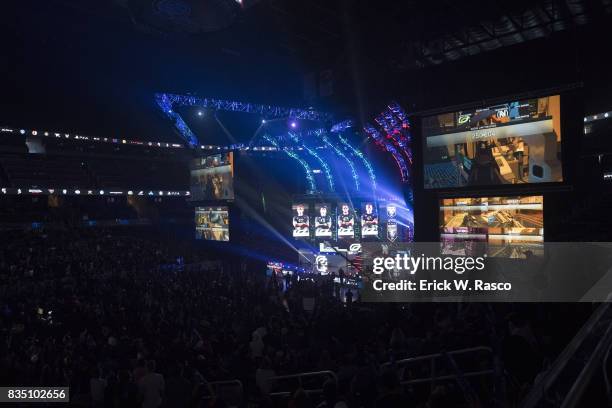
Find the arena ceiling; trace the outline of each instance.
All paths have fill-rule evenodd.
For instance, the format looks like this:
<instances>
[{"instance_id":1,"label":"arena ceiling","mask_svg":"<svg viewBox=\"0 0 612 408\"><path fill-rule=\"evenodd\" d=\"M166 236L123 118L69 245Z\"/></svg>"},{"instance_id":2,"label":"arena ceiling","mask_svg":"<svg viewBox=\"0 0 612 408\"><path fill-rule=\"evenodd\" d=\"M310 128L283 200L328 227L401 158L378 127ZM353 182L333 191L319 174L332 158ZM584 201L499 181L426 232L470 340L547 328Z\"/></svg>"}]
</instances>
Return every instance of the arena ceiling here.
<instances>
[{"instance_id":1,"label":"arena ceiling","mask_svg":"<svg viewBox=\"0 0 612 408\"><path fill-rule=\"evenodd\" d=\"M459 2L453 0L365 1L337 0L132 0L97 1L92 0L58 0L57 4L76 8L83 12L125 22L140 31L159 36L179 35L203 38L207 34L226 30L229 37L239 39L243 46L252 46L252 36L264 39L278 49L290 53L297 53L309 59L324 59L345 54L351 51L351 41L358 40L364 47L364 53L373 59L382 59L398 69L422 68L549 36L555 33L600 20L612 11L612 0L471 0ZM228 52L242 52L236 43L219 41L218 47L230 46Z\"/></svg>"},{"instance_id":2,"label":"arena ceiling","mask_svg":"<svg viewBox=\"0 0 612 408\"><path fill-rule=\"evenodd\" d=\"M410 111L452 102L440 97L451 93L458 103L482 97L470 86L460 87L456 78L457 64L468 64L473 76L462 79L468 85L475 80L489 84L514 61L509 56L518 48L556 38L556 50L538 61L532 59L543 54L534 46L520 73L496 82L500 89L485 90L495 95L525 91L519 87L545 87L589 77L600 89L609 70L602 66L596 76L579 66L585 53L597 52L598 43L565 45L565 37L585 27L610 27L612 0L470 0L459 2L452 0L405 1L311 0L51 0L44 2L24 0L4 5L0 36L5 59L15 63L4 66L5 96L12 102L4 115L13 119L2 124L12 126L65 128L92 133L125 134L159 139L163 124L152 99L155 92L169 92L283 106L310 106L351 116L364 122L379 112L390 99L397 99ZM318 94L309 100L305 87L309 75L316 77ZM526 71L547 81L524 82ZM567 75L555 72L560 63L566 66ZM329 76L331 85L328 93L321 84ZM596 66L599 59L594 53L589 64ZM485 70L498 72L487 77Z\"/></svg>"}]
</instances>

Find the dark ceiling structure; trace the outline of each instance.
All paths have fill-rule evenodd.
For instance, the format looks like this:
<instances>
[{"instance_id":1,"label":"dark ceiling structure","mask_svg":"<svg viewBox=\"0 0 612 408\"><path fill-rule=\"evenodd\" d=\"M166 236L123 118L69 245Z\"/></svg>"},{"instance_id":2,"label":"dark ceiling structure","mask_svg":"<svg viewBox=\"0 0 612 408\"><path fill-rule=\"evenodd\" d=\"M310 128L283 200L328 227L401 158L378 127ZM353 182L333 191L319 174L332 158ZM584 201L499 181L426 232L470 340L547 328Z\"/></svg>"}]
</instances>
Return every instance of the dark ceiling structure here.
<instances>
[{"instance_id":1,"label":"dark ceiling structure","mask_svg":"<svg viewBox=\"0 0 612 408\"><path fill-rule=\"evenodd\" d=\"M612 11L612 0L435 0L379 1L339 0L53 0L44 2L25 0L5 6L0 38L6 61L5 93L13 102L4 115L14 115L13 126L63 128L68 125L92 134L113 128L154 135L158 140L162 121L152 96L158 92L185 94L269 105L308 108L338 113L338 119L353 118L364 124L391 100L397 100L410 112L490 97L583 81L602 96L590 112L607 111L606 100L612 89L606 78L612 68L598 54L606 55ZM78 110L78 115L72 114L65 106ZM34 123L31 112L38 112Z\"/></svg>"},{"instance_id":2,"label":"dark ceiling structure","mask_svg":"<svg viewBox=\"0 0 612 408\"><path fill-rule=\"evenodd\" d=\"M367 37L358 39L368 48L365 54L377 57L376 50L395 49L397 54L395 64L405 64L406 68L430 66L541 38L601 19L612 11L612 0L516 0L511 2L475 0L458 2L453 0L409 1L375 1L323 0L300 1L296 0L118 0L102 2L75 0L58 0L61 5L72 7L89 14L96 14L130 23L138 30L154 35L163 36L179 35L194 36L228 29L236 36L255 30L267 32L272 43L288 52L322 58L350 51L350 33Z\"/></svg>"}]
</instances>

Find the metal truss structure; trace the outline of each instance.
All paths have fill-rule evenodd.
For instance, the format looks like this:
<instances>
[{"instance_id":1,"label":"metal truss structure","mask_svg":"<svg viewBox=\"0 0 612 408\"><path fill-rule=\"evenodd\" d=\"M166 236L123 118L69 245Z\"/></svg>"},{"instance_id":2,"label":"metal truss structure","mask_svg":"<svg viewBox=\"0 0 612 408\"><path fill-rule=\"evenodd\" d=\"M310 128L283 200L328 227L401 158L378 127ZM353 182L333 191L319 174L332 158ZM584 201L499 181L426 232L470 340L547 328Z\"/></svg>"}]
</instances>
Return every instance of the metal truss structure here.
<instances>
[{"instance_id":1,"label":"metal truss structure","mask_svg":"<svg viewBox=\"0 0 612 408\"><path fill-rule=\"evenodd\" d=\"M360 150L351 145L347 139L343 137L339 133L338 138L341 144L344 146L354 155L360 159L366 168L367 171L374 190L376 190L376 176L373 168L371 164Z\"/></svg>"},{"instance_id":2,"label":"metal truss structure","mask_svg":"<svg viewBox=\"0 0 612 408\"><path fill-rule=\"evenodd\" d=\"M155 101L164 114L172 120L175 126L185 140L192 146L198 145L197 138L180 115L175 110L180 107L193 106L216 110L247 113L260 115L264 119L285 118L318 121L327 124L332 123L333 117L330 113L317 111L310 109L305 109L282 107L249 103L211 98L205 98L189 95L185 95L166 93L157 93L155 96Z\"/></svg>"},{"instance_id":3,"label":"metal truss structure","mask_svg":"<svg viewBox=\"0 0 612 408\"><path fill-rule=\"evenodd\" d=\"M527 7L523 7L495 2L500 6L501 15L488 19L483 19L476 23L460 27L442 36L422 39L411 44L417 61L417 66L421 67L438 64L489 51L549 36L554 33L577 26L586 24L591 20L612 12L612 4L608 1L593 0L589 1L579 0L543 0L531 3ZM450 0L446 2L446 9L453 11L456 16L469 15L469 7L464 7L463 3Z\"/></svg>"},{"instance_id":4,"label":"metal truss structure","mask_svg":"<svg viewBox=\"0 0 612 408\"><path fill-rule=\"evenodd\" d=\"M325 174L331 192L335 191L335 187L332 173L330 167L321 157L316 151L316 150L309 147L307 145L296 133L289 132L289 136L294 142L300 146L312 157L317 161L323 170Z\"/></svg>"},{"instance_id":5,"label":"metal truss structure","mask_svg":"<svg viewBox=\"0 0 612 408\"><path fill-rule=\"evenodd\" d=\"M263 138L270 143L279 150L281 150L286 154L293 159L297 161L304 170L306 179L309 185L311 191L317 191L316 182L314 178L312 170L309 164L293 150L283 149L279 146L278 140L269 135L265 134L264 133Z\"/></svg>"},{"instance_id":6,"label":"metal truss structure","mask_svg":"<svg viewBox=\"0 0 612 408\"><path fill-rule=\"evenodd\" d=\"M374 142L374 143L382 148L391 154L397 165L399 169L402 182L406 182L409 181L409 173L408 166L401 154L393 144L393 143L381 134L375 127L370 124L366 123L364 126L364 130L368 135Z\"/></svg>"},{"instance_id":7,"label":"metal truss structure","mask_svg":"<svg viewBox=\"0 0 612 408\"><path fill-rule=\"evenodd\" d=\"M410 124L407 115L401 106L395 102L391 102L384 111L375 118L375 121L384 132L385 137L376 129L372 125L367 124L364 130L374 139L375 143L391 153L398 164L402 177L402 181L406 182L410 181L413 160L412 145L411 147L412 137L410 131Z\"/></svg>"},{"instance_id":8,"label":"metal truss structure","mask_svg":"<svg viewBox=\"0 0 612 408\"><path fill-rule=\"evenodd\" d=\"M346 161L351 171L352 176L356 191L359 191L360 185L358 173L354 164L352 160L333 143L325 132L321 132L320 136L322 141L334 151L341 158Z\"/></svg>"}]
</instances>

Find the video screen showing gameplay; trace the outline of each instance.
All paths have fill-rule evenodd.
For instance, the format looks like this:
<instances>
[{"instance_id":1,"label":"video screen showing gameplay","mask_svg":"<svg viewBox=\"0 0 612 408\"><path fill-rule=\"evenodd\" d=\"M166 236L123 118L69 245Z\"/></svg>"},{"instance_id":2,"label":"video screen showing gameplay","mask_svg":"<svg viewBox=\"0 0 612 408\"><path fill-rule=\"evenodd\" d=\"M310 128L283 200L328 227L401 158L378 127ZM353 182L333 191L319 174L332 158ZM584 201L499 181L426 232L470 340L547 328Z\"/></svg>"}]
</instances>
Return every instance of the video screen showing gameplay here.
<instances>
[{"instance_id":1,"label":"video screen showing gameplay","mask_svg":"<svg viewBox=\"0 0 612 408\"><path fill-rule=\"evenodd\" d=\"M486 248L488 255L492 256L510 258L525 258L530 254L540 254L543 250L544 236L543 213L543 196L520 196L514 197L449 198L440 200L440 213L439 217L440 235L444 253L459 255L470 255L464 253L458 254L454 253L454 247L478 249Z\"/></svg>"},{"instance_id":2,"label":"video screen showing gameplay","mask_svg":"<svg viewBox=\"0 0 612 408\"><path fill-rule=\"evenodd\" d=\"M229 212L228 207L195 207L195 227L196 239L218 241L229 241Z\"/></svg>"},{"instance_id":3,"label":"video screen showing gameplay","mask_svg":"<svg viewBox=\"0 0 612 408\"><path fill-rule=\"evenodd\" d=\"M233 173L233 152L227 152L199 158L192 161L191 166L191 196L193 201L208 200L230 200L234 199Z\"/></svg>"},{"instance_id":4,"label":"video screen showing gameplay","mask_svg":"<svg viewBox=\"0 0 612 408\"><path fill-rule=\"evenodd\" d=\"M561 157L561 132L560 95L509 102L481 109L473 109L440 114L423 118L422 125L424 140L424 187L430 189L493 185L559 182L563 181Z\"/></svg>"}]
</instances>

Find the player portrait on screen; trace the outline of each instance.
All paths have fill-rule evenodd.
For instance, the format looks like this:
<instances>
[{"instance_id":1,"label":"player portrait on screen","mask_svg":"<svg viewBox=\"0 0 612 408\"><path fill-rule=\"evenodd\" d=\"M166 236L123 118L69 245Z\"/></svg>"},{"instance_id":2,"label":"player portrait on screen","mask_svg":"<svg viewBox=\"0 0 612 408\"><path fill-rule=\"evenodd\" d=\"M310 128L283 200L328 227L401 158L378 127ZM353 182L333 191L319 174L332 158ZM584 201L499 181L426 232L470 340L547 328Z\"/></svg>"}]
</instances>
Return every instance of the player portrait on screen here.
<instances>
[{"instance_id":1,"label":"player portrait on screen","mask_svg":"<svg viewBox=\"0 0 612 408\"><path fill-rule=\"evenodd\" d=\"M309 237L310 233L309 228L309 217L305 213L305 204L297 204L293 206L293 221L292 219L293 227L293 237Z\"/></svg>"},{"instance_id":2,"label":"player portrait on screen","mask_svg":"<svg viewBox=\"0 0 612 408\"><path fill-rule=\"evenodd\" d=\"M318 237L332 237L332 219L330 215L328 215L328 208L325 204L320 206L317 206L319 214L315 218L315 235Z\"/></svg>"},{"instance_id":3,"label":"player portrait on screen","mask_svg":"<svg viewBox=\"0 0 612 408\"><path fill-rule=\"evenodd\" d=\"M364 211L361 216L361 222L362 236L378 236L378 215L376 214L374 205L371 203L366 203L364 206Z\"/></svg>"},{"instance_id":4,"label":"player portrait on screen","mask_svg":"<svg viewBox=\"0 0 612 408\"><path fill-rule=\"evenodd\" d=\"M341 206L341 212L338 216L338 237L354 237L354 222L355 222L353 213L350 208L348 204L343 203Z\"/></svg>"}]
</instances>

